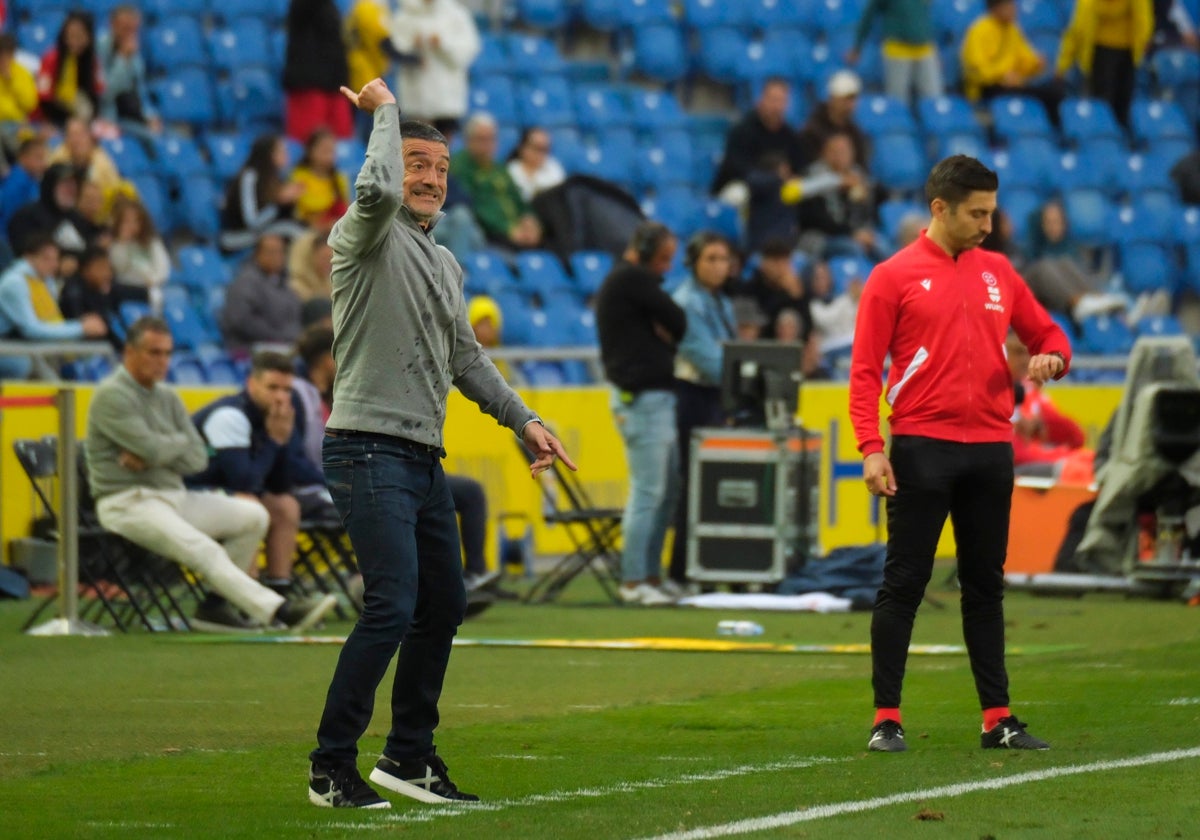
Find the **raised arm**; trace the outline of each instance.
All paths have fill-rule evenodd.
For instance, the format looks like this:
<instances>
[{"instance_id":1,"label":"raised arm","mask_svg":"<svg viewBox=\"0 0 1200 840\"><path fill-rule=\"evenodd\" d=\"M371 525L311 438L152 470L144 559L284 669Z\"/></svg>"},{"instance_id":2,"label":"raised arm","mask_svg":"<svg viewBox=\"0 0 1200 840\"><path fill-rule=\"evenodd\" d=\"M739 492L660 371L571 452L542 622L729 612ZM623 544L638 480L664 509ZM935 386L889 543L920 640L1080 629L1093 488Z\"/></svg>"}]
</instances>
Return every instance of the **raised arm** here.
<instances>
[{"instance_id":1,"label":"raised arm","mask_svg":"<svg viewBox=\"0 0 1200 840\"><path fill-rule=\"evenodd\" d=\"M401 150L400 113L394 96L383 81L377 78L368 83L358 94L343 86L340 91L356 107L374 115L374 124L368 144L365 161L356 180L356 199L334 227L329 240L334 250L343 254L358 255L373 249L383 240L397 212L402 205L404 168Z\"/></svg>"}]
</instances>

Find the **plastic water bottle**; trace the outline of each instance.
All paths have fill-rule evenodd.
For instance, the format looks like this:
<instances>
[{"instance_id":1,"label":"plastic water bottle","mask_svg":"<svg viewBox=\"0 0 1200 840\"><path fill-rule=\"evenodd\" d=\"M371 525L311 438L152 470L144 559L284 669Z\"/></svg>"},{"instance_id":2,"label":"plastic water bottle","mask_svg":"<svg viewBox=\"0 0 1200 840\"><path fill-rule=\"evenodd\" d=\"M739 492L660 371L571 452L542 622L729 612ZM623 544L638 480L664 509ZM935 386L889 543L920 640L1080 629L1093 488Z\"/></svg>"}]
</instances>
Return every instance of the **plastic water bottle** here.
<instances>
[{"instance_id":1,"label":"plastic water bottle","mask_svg":"<svg viewBox=\"0 0 1200 840\"><path fill-rule=\"evenodd\" d=\"M717 634L724 636L741 636L745 637L758 636L764 634L764 628L756 622L744 620L721 620L717 626Z\"/></svg>"}]
</instances>

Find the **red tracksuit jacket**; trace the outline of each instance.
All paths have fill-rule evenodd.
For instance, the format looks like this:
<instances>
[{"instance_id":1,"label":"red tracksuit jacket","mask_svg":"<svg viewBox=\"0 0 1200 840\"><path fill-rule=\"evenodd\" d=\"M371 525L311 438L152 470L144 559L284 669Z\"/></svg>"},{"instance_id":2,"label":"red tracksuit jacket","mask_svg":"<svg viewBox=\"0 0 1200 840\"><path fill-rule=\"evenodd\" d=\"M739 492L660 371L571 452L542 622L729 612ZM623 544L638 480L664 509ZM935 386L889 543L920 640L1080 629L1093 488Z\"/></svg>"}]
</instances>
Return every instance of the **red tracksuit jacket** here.
<instances>
[{"instance_id":1,"label":"red tracksuit jacket","mask_svg":"<svg viewBox=\"0 0 1200 840\"><path fill-rule=\"evenodd\" d=\"M874 268L866 284L858 308L850 377L850 413L859 449L864 456L884 450L879 427L879 394L884 358L890 351L892 364L887 381L887 400L892 410L890 421L892 435L914 435L965 443L1012 441L1013 390L1003 345L1010 325L1033 355L1059 351L1069 367L1071 347L1065 334L1046 313L1005 256L977 248L966 250L955 260L922 232L916 241Z\"/></svg>"}]
</instances>

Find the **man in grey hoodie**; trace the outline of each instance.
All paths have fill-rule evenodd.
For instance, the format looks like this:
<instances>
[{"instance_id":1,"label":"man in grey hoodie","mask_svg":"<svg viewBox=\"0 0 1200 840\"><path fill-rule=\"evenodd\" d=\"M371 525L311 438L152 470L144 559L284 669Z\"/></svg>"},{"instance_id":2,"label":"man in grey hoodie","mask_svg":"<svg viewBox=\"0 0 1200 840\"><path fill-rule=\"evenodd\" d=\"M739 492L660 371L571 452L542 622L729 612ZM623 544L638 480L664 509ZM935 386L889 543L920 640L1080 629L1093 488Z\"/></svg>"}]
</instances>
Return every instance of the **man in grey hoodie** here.
<instances>
[{"instance_id":1,"label":"man in grey hoodie","mask_svg":"<svg viewBox=\"0 0 1200 840\"><path fill-rule=\"evenodd\" d=\"M376 689L400 647L391 703L392 719L384 750L369 778L388 790L429 803L477 800L456 788L433 744L440 695L454 635L464 616L466 601L455 512L440 461L448 392L451 385L519 436L534 457L530 471L536 476L558 459L575 469L560 443L506 383L473 336L464 299L462 271L452 255L432 238L445 197L449 155L446 139L429 124L401 121L395 98L382 80L374 79L358 93L341 89L356 108L373 114L373 129L356 186L357 199L331 232L334 354L338 364L323 454L326 480L353 545L365 585L363 612L340 653L310 760L309 799L323 807L387 808L391 805L358 775L357 743L370 722Z\"/></svg>"}]
</instances>

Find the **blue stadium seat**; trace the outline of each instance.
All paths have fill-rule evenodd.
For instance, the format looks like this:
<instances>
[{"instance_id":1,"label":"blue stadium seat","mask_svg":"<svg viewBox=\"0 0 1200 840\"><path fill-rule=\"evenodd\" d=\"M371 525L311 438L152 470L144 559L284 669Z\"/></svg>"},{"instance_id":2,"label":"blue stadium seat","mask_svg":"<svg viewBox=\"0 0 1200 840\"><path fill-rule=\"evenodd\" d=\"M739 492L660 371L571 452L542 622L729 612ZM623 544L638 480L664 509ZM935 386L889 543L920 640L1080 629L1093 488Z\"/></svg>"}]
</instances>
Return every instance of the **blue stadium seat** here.
<instances>
[{"instance_id":1,"label":"blue stadium seat","mask_svg":"<svg viewBox=\"0 0 1200 840\"><path fill-rule=\"evenodd\" d=\"M1200 57L1194 51L1184 48L1168 48L1155 51L1151 57L1151 63L1158 85L1165 91L1170 91L1175 94L1174 98L1179 100L1181 91L1193 91L1200 83Z\"/></svg>"},{"instance_id":2,"label":"blue stadium seat","mask_svg":"<svg viewBox=\"0 0 1200 840\"><path fill-rule=\"evenodd\" d=\"M204 367L206 382L211 385L238 386L244 384L245 380L231 359L225 358L201 363Z\"/></svg>"},{"instance_id":3,"label":"blue stadium seat","mask_svg":"<svg viewBox=\"0 0 1200 840\"><path fill-rule=\"evenodd\" d=\"M249 133L240 132L236 133L209 133L204 136L204 145L211 163L211 174L220 184L225 184L237 174L247 159L253 139Z\"/></svg>"},{"instance_id":4,"label":"blue stadium seat","mask_svg":"<svg viewBox=\"0 0 1200 840\"><path fill-rule=\"evenodd\" d=\"M210 62L206 42L198 19L190 16L174 15L162 19L147 28L144 37L144 54L148 69L153 73L164 73L191 66L207 68Z\"/></svg>"},{"instance_id":5,"label":"blue stadium seat","mask_svg":"<svg viewBox=\"0 0 1200 840\"><path fill-rule=\"evenodd\" d=\"M512 72L512 64L505 41L499 36L481 31L480 35L481 47L480 52L472 63L470 70L473 85L477 82L491 78L498 74L507 74Z\"/></svg>"},{"instance_id":6,"label":"blue stadium seat","mask_svg":"<svg viewBox=\"0 0 1200 840\"><path fill-rule=\"evenodd\" d=\"M1018 96L1003 96L992 99L988 105L996 135L1006 141L1010 141L1018 137L1030 135L1053 138L1054 132L1042 103L1030 97Z\"/></svg>"},{"instance_id":7,"label":"blue stadium seat","mask_svg":"<svg viewBox=\"0 0 1200 840\"><path fill-rule=\"evenodd\" d=\"M859 22L865 3L860 0L818 0L812 10L811 23L816 26L819 32L827 38L852 29Z\"/></svg>"},{"instance_id":8,"label":"blue stadium seat","mask_svg":"<svg viewBox=\"0 0 1200 840\"><path fill-rule=\"evenodd\" d=\"M191 349L206 343L220 342L221 337L217 335L206 326L193 306L177 304L164 304L163 311L163 316L170 327L177 346L186 349Z\"/></svg>"},{"instance_id":9,"label":"blue stadium seat","mask_svg":"<svg viewBox=\"0 0 1200 840\"><path fill-rule=\"evenodd\" d=\"M208 0L210 10L215 20L219 23L227 25L237 20L247 18L255 18L272 25L281 24L286 16L287 2L282 3L277 0Z\"/></svg>"},{"instance_id":10,"label":"blue stadium seat","mask_svg":"<svg viewBox=\"0 0 1200 840\"><path fill-rule=\"evenodd\" d=\"M1134 295L1162 290L1173 293L1176 282L1177 269L1170 251L1162 245L1150 242L1133 242L1118 246L1118 257L1125 290Z\"/></svg>"},{"instance_id":11,"label":"blue stadium seat","mask_svg":"<svg viewBox=\"0 0 1200 840\"><path fill-rule=\"evenodd\" d=\"M583 140L580 131L572 126L561 126L548 129L547 133L549 137L551 146L551 153L560 163L566 172L573 173L578 169L579 161L583 153Z\"/></svg>"},{"instance_id":12,"label":"blue stadium seat","mask_svg":"<svg viewBox=\"0 0 1200 840\"><path fill-rule=\"evenodd\" d=\"M944 86L950 90L956 90L960 88L962 83L962 73L960 49L958 43L949 43L938 48Z\"/></svg>"},{"instance_id":13,"label":"blue stadium seat","mask_svg":"<svg viewBox=\"0 0 1200 840\"><path fill-rule=\"evenodd\" d=\"M543 80L548 75L561 74L565 65L564 60L552 42L546 38L533 35L510 34L505 40L509 56L511 72L534 81Z\"/></svg>"},{"instance_id":14,"label":"blue stadium seat","mask_svg":"<svg viewBox=\"0 0 1200 840\"><path fill-rule=\"evenodd\" d=\"M39 10L37 17L25 22L19 23L17 29L18 46L22 50L39 57L55 45L57 36L65 15L65 11Z\"/></svg>"},{"instance_id":15,"label":"blue stadium seat","mask_svg":"<svg viewBox=\"0 0 1200 840\"><path fill-rule=\"evenodd\" d=\"M1058 3L1045 0L1019 0L1018 7L1018 18L1021 27L1025 32L1045 31L1060 34L1066 26L1067 16L1065 7ZM1054 54L1049 54L1047 60L1053 60Z\"/></svg>"},{"instance_id":16,"label":"blue stadium seat","mask_svg":"<svg viewBox=\"0 0 1200 840\"><path fill-rule=\"evenodd\" d=\"M199 18L208 12L210 0L142 0L139 4L148 21L152 23L164 18L175 15L188 16Z\"/></svg>"},{"instance_id":17,"label":"blue stadium seat","mask_svg":"<svg viewBox=\"0 0 1200 840\"><path fill-rule=\"evenodd\" d=\"M683 35L678 26L672 23L660 23L642 26L634 30L630 66L631 70L653 81L668 83L679 81L686 75L689 61L687 47Z\"/></svg>"},{"instance_id":18,"label":"blue stadium seat","mask_svg":"<svg viewBox=\"0 0 1200 840\"><path fill-rule=\"evenodd\" d=\"M566 24L570 15L570 9L566 0L517 0L516 7L516 13L518 20L533 28L551 30L557 30Z\"/></svg>"},{"instance_id":19,"label":"blue stadium seat","mask_svg":"<svg viewBox=\"0 0 1200 840\"><path fill-rule=\"evenodd\" d=\"M808 5L800 0L742 0L743 12L746 23L764 33L780 28L799 29L809 24Z\"/></svg>"},{"instance_id":20,"label":"blue stadium seat","mask_svg":"<svg viewBox=\"0 0 1200 840\"><path fill-rule=\"evenodd\" d=\"M642 26L658 23L673 21L676 13L674 0L617 0L616 5L618 12L618 22L619 28L628 29L636 29ZM589 4L585 1L585 7Z\"/></svg>"},{"instance_id":21,"label":"blue stadium seat","mask_svg":"<svg viewBox=\"0 0 1200 840\"><path fill-rule=\"evenodd\" d=\"M497 252L486 250L467 254L463 262L466 289L473 294L484 294L494 297L501 293L515 291L518 287L518 281L502 255Z\"/></svg>"},{"instance_id":22,"label":"blue stadium seat","mask_svg":"<svg viewBox=\"0 0 1200 840\"><path fill-rule=\"evenodd\" d=\"M901 200L889 200L880 204L878 211L881 230L889 240L895 241L900 224L905 217L914 214L922 219L927 221L930 217L929 207L915 201Z\"/></svg>"},{"instance_id":23,"label":"blue stadium seat","mask_svg":"<svg viewBox=\"0 0 1200 840\"><path fill-rule=\"evenodd\" d=\"M1174 138L1170 137L1150 142L1145 150L1169 167L1174 166L1178 161L1192 153L1194 148L1192 142L1185 138Z\"/></svg>"},{"instance_id":24,"label":"blue stadium seat","mask_svg":"<svg viewBox=\"0 0 1200 840\"><path fill-rule=\"evenodd\" d=\"M515 291L504 291L493 296L500 308L502 318L501 333L503 345L512 346L528 346L531 340L532 326L530 315L533 303L524 295Z\"/></svg>"},{"instance_id":25,"label":"blue stadium seat","mask_svg":"<svg viewBox=\"0 0 1200 840\"><path fill-rule=\"evenodd\" d=\"M1088 352L1104 355L1127 355L1132 347L1133 335L1121 319L1109 316L1097 316L1084 319L1080 325L1082 349Z\"/></svg>"},{"instance_id":26,"label":"blue stadium seat","mask_svg":"<svg viewBox=\"0 0 1200 840\"><path fill-rule=\"evenodd\" d=\"M1105 243L1110 232L1113 209L1109 200L1103 191L1088 189L1066 191L1062 197L1064 209L1074 238L1086 245L1099 245Z\"/></svg>"},{"instance_id":27,"label":"blue stadium seat","mask_svg":"<svg viewBox=\"0 0 1200 840\"><path fill-rule=\"evenodd\" d=\"M925 156L915 134L891 133L875 137L871 163L871 173L880 184L890 190L908 192L917 191L923 187L928 173Z\"/></svg>"},{"instance_id":28,"label":"blue stadium seat","mask_svg":"<svg viewBox=\"0 0 1200 840\"><path fill-rule=\"evenodd\" d=\"M638 131L644 133L655 133L666 130L686 127L688 118L675 96L668 91L659 91L636 88L629 91L628 100L632 125Z\"/></svg>"},{"instance_id":29,"label":"blue stadium seat","mask_svg":"<svg viewBox=\"0 0 1200 840\"><path fill-rule=\"evenodd\" d=\"M1060 154L1056 146L1046 138L1029 137L1018 140L1007 150L996 150L991 156L992 168L1000 175L1000 189L1013 188L1035 190L1045 194L1054 190L1060 170Z\"/></svg>"},{"instance_id":30,"label":"blue stadium seat","mask_svg":"<svg viewBox=\"0 0 1200 840\"><path fill-rule=\"evenodd\" d=\"M586 144L581 151L581 156L577 163L580 173L614 181L627 187L631 187L634 179L634 165L636 144L632 130L618 128L607 131L598 135L595 141Z\"/></svg>"},{"instance_id":31,"label":"blue stadium seat","mask_svg":"<svg viewBox=\"0 0 1200 840\"><path fill-rule=\"evenodd\" d=\"M163 234L171 229L169 210L168 192L157 176L149 172L133 175L127 179L136 189L139 199Z\"/></svg>"},{"instance_id":32,"label":"blue stadium seat","mask_svg":"<svg viewBox=\"0 0 1200 840\"><path fill-rule=\"evenodd\" d=\"M933 0L932 13L938 40L945 44L954 44L956 49L961 42L963 35L974 21L985 12L984 0Z\"/></svg>"},{"instance_id":33,"label":"blue stadium seat","mask_svg":"<svg viewBox=\"0 0 1200 840\"><path fill-rule=\"evenodd\" d=\"M626 126L631 124L628 104L619 89L610 84L590 84L576 87L574 93L574 108L579 128L586 131L596 131L608 126Z\"/></svg>"},{"instance_id":34,"label":"blue stadium seat","mask_svg":"<svg viewBox=\"0 0 1200 840\"><path fill-rule=\"evenodd\" d=\"M521 124L528 126L540 126L544 127L575 124L575 115L569 85L563 76L547 76L539 80L519 85L517 103Z\"/></svg>"},{"instance_id":35,"label":"blue stadium seat","mask_svg":"<svg viewBox=\"0 0 1200 840\"><path fill-rule=\"evenodd\" d=\"M282 121L283 99L279 81L268 71L260 67L240 67L228 81L219 82L216 87L221 120L224 124L244 128L260 130L277 127Z\"/></svg>"},{"instance_id":36,"label":"blue stadium seat","mask_svg":"<svg viewBox=\"0 0 1200 840\"><path fill-rule=\"evenodd\" d=\"M603 32L614 32L623 26L624 22L621 12L622 0L580 0L580 14L583 20L588 26Z\"/></svg>"},{"instance_id":37,"label":"blue stadium seat","mask_svg":"<svg viewBox=\"0 0 1200 840\"><path fill-rule=\"evenodd\" d=\"M726 84L736 83L744 78L741 64L743 60L747 37L734 27L715 27L699 31L698 51L693 54L697 63L697 69L715 82Z\"/></svg>"},{"instance_id":38,"label":"blue stadium seat","mask_svg":"<svg viewBox=\"0 0 1200 840\"><path fill-rule=\"evenodd\" d=\"M520 286L524 291L536 293L544 299L555 291L568 290L572 288L571 281L557 256L549 251L532 250L519 252L514 259Z\"/></svg>"},{"instance_id":39,"label":"blue stadium seat","mask_svg":"<svg viewBox=\"0 0 1200 840\"><path fill-rule=\"evenodd\" d=\"M778 62L782 71L781 76L797 81L801 81L807 78L810 71L809 62L813 48L811 39L805 31L793 28L780 28L767 31L762 35L763 48L774 56L772 60ZM794 84L792 94L793 106L801 106L807 99L807 92L804 84ZM798 124L794 114L788 116L791 122ZM756 97L759 91L752 91Z\"/></svg>"},{"instance_id":40,"label":"blue stadium seat","mask_svg":"<svg viewBox=\"0 0 1200 840\"><path fill-rule=\"evenodd\" d=\"M176 280L191 289L206 290L215 287L226 287L231 281L231 271L215 247L207 245L187 245L180 248L175 256L179 267Z\"/></svg>"},{"instance_id":41,"label":"blue stadium seat","mask_svg":"<svg viewBox=\"0 0 1200 840\"><path fill-rule=\"evenodd\" d=\"M845 292L849 283L856 279L865 282L875 265L869 260L861 257L843 256L829 259L828 266L832 277L835 293L840 294Z\"/></svg>"},{"instance_id":42,"label":"blue stadium seat","mask_svg":"<svg viewBox=\"0 0 1200 840\"><path fill-rule=\"evenodd\" d=\"M136 175L152 173L155 168L140 142L131 136L121 136L101 140L101 145L111 158L121 176L126 178Z\"/></svg>"},{"instance_id":43,"label":"blue stadium seat","mask_svg":"<svg viewBox=\"0 0 1200 840\"><path fill-rule=\"evenodd\" d=\"M153 314L150 306L146 303L138 301L124 301L118 305L117 317L121 325L125 328L131 326L139 319Z\"/></svg>"},{"instance_id":44,"label":"blue stadium seat","mask_svg":"<svg viewBox=\"0 0 1200 840\"><path fill-rule=\"evenodd\" d=\"M481 78L471 84L469 94L469 107L472 112L486 112L493 116L499 123L516 124L520 119L517 107L515 89L510 77L503 75L493 74Z\"/></svg>"},{"instance_id":45,"label":"blue stadium seat","mask_svg":"<svg viewBox=\"0 0 1200 840\"><path fill-rule=\"evenodd\" d=\"M684 22L690 29L699 30L716 27L740 27L749 23L745 13L745 4L741 2L727 2L727 0L685 0L682 4Z\"/></svg>"},{"instance_id":46,"label":"blue stadium seat","mask_svg":"<svg viewBox=\"0 0 1200 840\"><path fill-rule=\"evenodd\" d=\"M355 183L359 173L365 161L366 150L364 144L356 138L344 138L338 140L335 147L335 165L338 170L345 174L349 185L352 200L355 192Z\"/></svg>"},{"instance_id":47,"label":"blue stadium seat","mask_svg":"<svg viewBox=\"0 0 1200 840\"><path fill-rule=\"evenodd\" d=\"M1178 241L1186 246L1200 245L1200 207L1190 206L1181 206L1175 226ZM1195 266L1200 269L1200 263Z\"/></svg>"},{"instance_id":48,"label":"blue stadium seat","mask_svg":"<svg viewBox=\"0 0 1200 840\"><path fill-rule=\"evenodd\" d=\"M641 188L657 190L673 184L689 184L693 173L691 143L684 131L671 131L638 146L636 160L636 182Z\"/></svg>"},{"instance_id":49,"label":"blue stadium seat","mask_svg":"<svg viewBox=\"0 0 1200 840\"><path fill-rule=\"evenodd\" d=\"M1184 335L1185 331L1178 319L1171 315L1154 315L1143 318L1134 325L1136 333L1139 337L1144 336L1175 336Z\"/></svg>"},{"instance_id":50,"label":"blue stadium seat","mask_svg":"<svg viewBox=\"0 0 1200 840\"><path fill-rule=\"evenodd\" d=\"M1110 138L1117 141L1123 141L1123 133L1107 100L1071 97L1064 100L1059 107L1059 112L1063 137L1072 143L1079 144L1099 138ZM1054 4L1046 3L1034 3L1039 6L1049 6Z\"/></svg>"},{"instance_id":51,"label":"blue stadium seat","mask_svg":"<svg viewBox=\"0 0 1200 840\"><path fill-rule=\"evenodd\" d=\"M186 176L198 174L209 174L210 170L209 165L204 159L194 139L174 132L164 131L154 139L154 154L159 173L173 185L177 185Z\"/></svg>"},{"instance_id":52,"label":"blue stadium seat","mask_svg":"<svg viewBox=\"0 0 1200 840\"><path fill-rule=\"evenodd\" d=\"M963 97L956 95L945 95L934 97L924 97L917 101L916 112L921 126L926 135L968 135L983 136L983 130L970 104Z\"/></svg>"},{"instance_id":53,"label":"blue stadium seat","mask_svg":"<svg viewBox=\"0 0 1200 840\"><path fill-rule=\"evenodd\" d=\"M1033 191L1021 189L1007 190L1002 189L999 194L1000 198L1000 205L1008 216L1013 228L1013 236L1022 247L1029 247L1031 231L1040 224L1040 211L1045 202L1041 194Z\"/></svg>"},{"instance_id":54,"label":"blue stadium seat","mask_svg":"<svg viewBox=\"0 0 1200 840\"><path fill-rule=\"evenodd\" d=\"M934 160L940 160L953 155L963 154L983 160L990 156L991 151L984 137L977 133L969 133L931 134L927 132L926 137L934 136Z\"/></svg>"},{"instance_id":55,"label":"blue stadium seat","mask_svg":"<svg viewBox=\"0 0 1200 840\"><path fill-rule=\"evenodd\" d=\"M587 59L573 58L565 64L564 73L572 84L585 84L608 83L613 79L609 64L605 59Z\"/></svg>"},{"instance_id":56,"label":"blue stadium seat","mask_svg":"<svg viewBox=\"0 0 1200 840\"><path fill-rule=\"evenodd\" d=\"M151 93L156 99L162 119L167 125L186 124L195 130L214 124L216 111L212 90L207 72L199 67L185 67L149 84Z\"/></svg>"},{"instance_id":57,"label":"blue stadium seat","mask_svg":"<svg viewBox=\"0 0 1200 840\"><path fill-rule=\"evenodd\" d=\"M1194 133L1183 110L1177 103L1164 100L1135 99L1130 110L1130 126L1135 142L1149 144L1166 139L1175 139L1194 140Z\"/></svg>"},{"instance_id":58,"label":"blue stadium seat","mask_svg":"<svg viewBox=\"0 0 1200 840\"><path fill-rule=\"evenodd\" d=\"M1136 194L1132 197L1130 206L1139 220L1139 225L1147 232L1148 236L1160 242L1167 243L1180 241L1181 230L1177 226L1181 211L1181 206L1174 193L1154 190L1148 190Z\"/></svg>"},{"instance_id":59,"label":"blue stadium seat","mask_svg":"<svg viewBox=\"0 0 1200 840\"><path fill-rule=\"evenodd\" d=\"M271 46L267 27L263 21L257 18L248 17L232 21L230 26L213 30L209 36L209 48L212 58L212 66L221 73L230 74L242 67L254 66L268 68L273 66Z\"/></svg>"},{"instance_id":60,"label":"blue stadium seat","mask_svg":"<svg viewBox=\"0 0 1200 840\"><path fill-rule=\"evenodd\" d=\"M742 241L742 223L737 209L728 204L711 198L702 202L692 215L686 230L681 232L688 236L700 230L711 230L723 235L738 247Z\"/></svg>"},{"instance_id":61,"label":"blue stadium seat","mask_svg":"<svg viewBox=\"0 0 1200 840\"><path fill-rule=\"evenodd\" d=\"M613 254L602 251L578 251L571 254L569 261L571 269L577 287L585 295L592 295L596 292L611 269L614 262Z\"/></svg>"},{"instance_id":62,"label":"blue stadium seat","mask_svg":"<svg viewBox=\"0 0 1200 840\"><path fill-rule=\"evenodd\" d=\"M906 104L896 99L880 94L860 96L855 111L855 119L862 130L872 136L891 133L916 134L917 126Z\"/></svg>"},{"instance_id":63,"label":"blue stadium seat","mask_svg":"<svg viewBox=\"0 0 1200 840\"><path fill-rule=\"evenodd\" d=\"M208 382L205 368L199 360L185 353L177 353L172 357L168 373L168 382L178 385L204 385ZM180 343L177 337L176 344Z\"/></svg>"},{"instance_id":64,"label":"blue stadium seat","mask_svg":"<svg viewBox=\"0 0 1200 840\"><path fill-rule=\"evenodd\" d=\"M1177 189L1170 175L1170 169L1173 164L1153 152L1144 154L1136 153L1122 156L1117 167L1117 179L1122 190L1131 196L1144 192L1154 190L1172 193Z\"/></svg>"},{"instance_id":65,"label":"blue stadium seat","mask_svg":"<svg viewBox=\"0 0 1200 840\"><path fill-rule=\"evenodd\" d=\"M221 193L207 174L192 174L182 180L173 213L177 225L188 231L199 240L212 242L216 240L220 232L220 224L218 209Z\"/></svg>"},{"instance_id":66,"label":"blue stadium seat","mask_svg":"<svg viewBox=\"0 0 1200 840\"><path fill-rule=\"evenodd\" d=\"M661 222L678 234L682 234L690 224L697 202L701 200L689 186L677 185L658 191L653 197L645 198L640 202L643 213L648 217Z\"/></svg>"},{"instance_id":67,"label":"blue stadium seat","mask_svg":"<svg viewBox=\"0 0 1200 840\"><path fill-rule=\"evenodd\" d=\"M1068 151L1060 154L1058 169L1054 176L1054 184L1060 190L1087 188L1102 190L1113 196L1120 191L1117 167L1125 153L1114 141L1095 141L1077 151Z\"/></svg>"}]
</instances>

